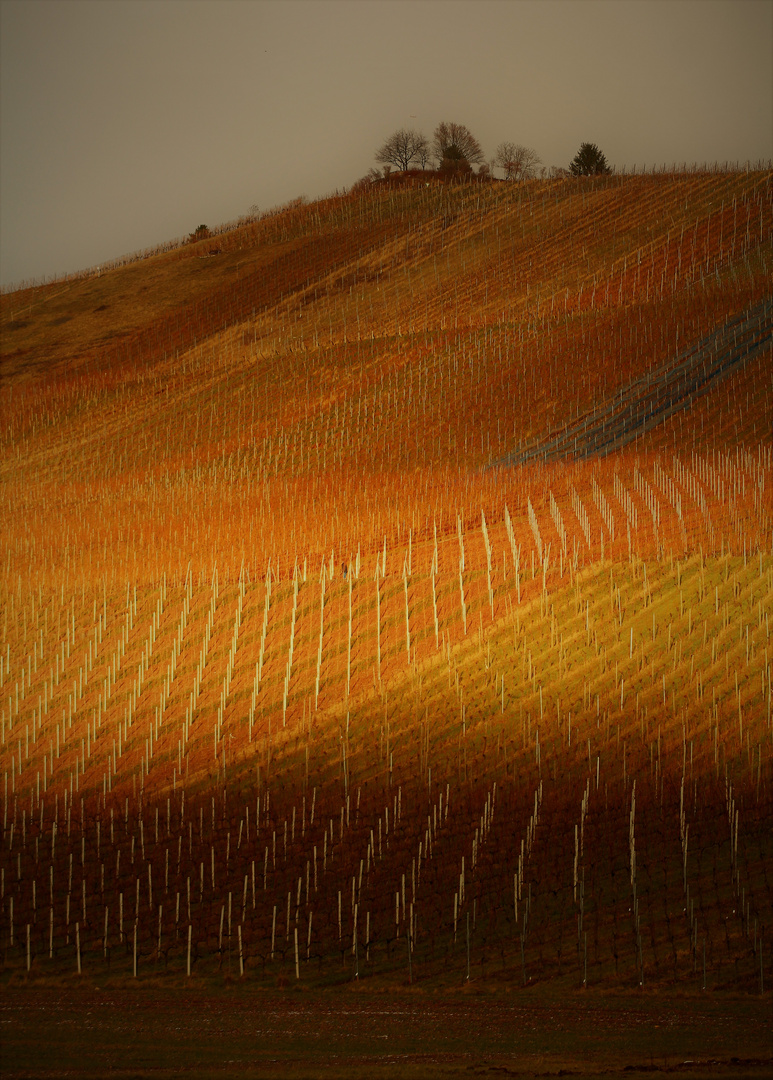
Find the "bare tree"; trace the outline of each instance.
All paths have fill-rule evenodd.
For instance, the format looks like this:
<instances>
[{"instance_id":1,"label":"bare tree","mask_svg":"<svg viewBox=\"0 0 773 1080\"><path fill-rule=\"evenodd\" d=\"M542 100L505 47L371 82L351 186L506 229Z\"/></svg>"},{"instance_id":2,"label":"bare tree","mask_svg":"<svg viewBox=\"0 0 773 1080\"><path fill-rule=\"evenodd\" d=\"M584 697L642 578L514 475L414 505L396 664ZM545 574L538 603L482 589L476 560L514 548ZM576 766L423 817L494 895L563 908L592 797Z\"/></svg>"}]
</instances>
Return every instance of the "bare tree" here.
<instances>
[{"instance_id":1,"label":"bare tree","mask_svg":"<svg viewBox=\"0 0 773 1080\"><path fill-rule=\"evenodd\" d=\"M415 159L422 170L425 169L431 155L430 145L423 135L421 143L415 154Z\"/></svg>"},{"instance_id":2,"label":"bare tree","mask_svg":"<svg viewBox=\"0 0 773 1080\"><path fill-rule=\"evenodd\" d=\"M536 176L537 168L542 162L535 150L510 142L503 142L498 146L491 163L493 167L501 168L505 174L505 178L509 180L521 180L530 179Z\"/></svg>"},{"instance_id":3,"label":"bare tree","mask_svg":"<svg viewBox=\"0 0 773 1080\"><path fill-rule=\"evenodd\" d=\"M414 158L425 163L428 150L427 140L425 136L412 130L400 129L388 138L376 153L375 158L379 163L392 165L403 171L408 170Z\"/></svg>"},{"instance_id":4,"label":"bare tree","mask_svg":"<svg viewBox=\"0 0 773 1080\"><path fill-rule=\"evenodd\" d=\"M433 154L439 167L443 167L443 163L466 162L468 166L483 163L484 155L481 146L466 126L454 123L441 122L435 130L432 143Z\"/></svg>"}]
</instances>

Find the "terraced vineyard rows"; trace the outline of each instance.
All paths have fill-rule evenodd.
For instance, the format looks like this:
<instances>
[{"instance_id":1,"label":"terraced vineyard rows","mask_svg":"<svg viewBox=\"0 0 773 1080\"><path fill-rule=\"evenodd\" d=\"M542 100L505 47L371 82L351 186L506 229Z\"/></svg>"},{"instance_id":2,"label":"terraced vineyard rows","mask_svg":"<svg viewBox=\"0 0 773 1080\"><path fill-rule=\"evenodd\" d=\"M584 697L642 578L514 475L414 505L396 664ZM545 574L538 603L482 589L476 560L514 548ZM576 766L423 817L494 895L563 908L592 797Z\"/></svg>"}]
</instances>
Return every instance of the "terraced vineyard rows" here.
<instances>
[{"instance_id":1,"label":"terraced vineyard rows","mask_svg":"<svg viewBox=\"0 0 773 1080\"><path fill-rule=\"evenodd\" d=\"M67 340L52 338L53 292L2 298L12 377L3 386L3 565L0 658L3 794L0 946L4 973L60 976L80 969L129 976L235 977L326 986L354 978L444 986L470 978L519 986L552 980L591 986L678 984L757 991L772 984L770 619L773 589L770 302L770 173L628 178L528 185L388 186L299 208L219 237L213 287L192 295L191 247L148 260L157 295L129 324L122 288L137 288L136 266L81 283ZM97 302L121 306L112 344L94 340Z\"/></svg>"}]
</instances>

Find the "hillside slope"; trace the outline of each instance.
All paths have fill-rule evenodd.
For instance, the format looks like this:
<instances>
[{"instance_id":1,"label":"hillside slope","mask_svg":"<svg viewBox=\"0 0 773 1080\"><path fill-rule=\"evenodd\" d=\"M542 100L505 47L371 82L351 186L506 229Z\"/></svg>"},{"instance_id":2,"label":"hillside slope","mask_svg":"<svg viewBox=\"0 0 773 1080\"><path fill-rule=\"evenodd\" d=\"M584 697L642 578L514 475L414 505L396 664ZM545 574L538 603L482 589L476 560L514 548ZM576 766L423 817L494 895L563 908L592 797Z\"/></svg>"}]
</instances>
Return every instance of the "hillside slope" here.
<instances>
[{"instance_id":1,"label":"hillside slope","mask_svg":"<svg viewBox=\"0 0 773 1080\"><path fill-rule=\"evenodd\" d=\"M393 985L415 976L439 987L469 977L503 984L772 986L771 759L770 617L773 583L772 182L770 172L599 178L511 185L390 184L286 211L201 243L83 280L2 297L2 633L0 663L4 805L2 965L62 974L80 965L214 975L224 968L260 980L293 977L333 986L355 974Z\"/></svg>"},{"instance_id":2,"label":"hillside slope","mask_svg":"<svg viewBox=\"0 0 773 1080\"><path fill-rule=\"evenodd\" d=\"M77 509L83 484L114 512L79 516L88 533L71 539L89 558L85 573L105 572L95 548L120 549L120 520L153 505L153 543L130 540L131 576L159 554L159 534L171 533L157 567L184 574L189 558L210 572L215 560L263 565L271 554L290 558L336 548L344 554L383 539L384 532L426 529L431 519L489 499L461 495L456 481L482 465L502 459L609 402L632 381L667 363L770 293L771 183L769 174L598 179L526 185L390 188L293 209L219 239L222 255L203 259L201 244L72 285L77 298L24 297L36 315L24 327L14 295L3 297L3 479L7 500L23 499L27 530L45 533L34 562L62 565L65 524L38 497L52 484L61 500ZM636 446L640 451L729 449L768 437L772 407L767 355L760 355L691 410L656 427ZM254 522L261 522L261 539L215 544L211 525L187 502L191 479L208 491L207 506L227 507L233 535L248 539ZM270 519L280 498L291 503L295 536L290 539ZM408 471L416 482L397 487L388 476ZM195 546L173 540L196 531Z\"/></svg>"}]
</instances>

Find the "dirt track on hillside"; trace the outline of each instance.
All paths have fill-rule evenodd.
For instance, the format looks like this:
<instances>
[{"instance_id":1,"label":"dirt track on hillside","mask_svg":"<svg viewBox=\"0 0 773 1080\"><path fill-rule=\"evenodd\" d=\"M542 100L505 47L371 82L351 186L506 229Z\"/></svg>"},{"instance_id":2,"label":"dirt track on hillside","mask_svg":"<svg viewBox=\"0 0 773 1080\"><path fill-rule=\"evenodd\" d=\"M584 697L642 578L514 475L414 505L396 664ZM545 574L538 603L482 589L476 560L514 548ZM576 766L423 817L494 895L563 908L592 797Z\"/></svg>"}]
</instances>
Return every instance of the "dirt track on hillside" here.
<instances>
[{"instance_id":1,"label":"dirt track on hillside","mask_svg":"<svg viewBox=\"0 0 773 1080\"><path fill-rule=\"evenodd\" d=\"M604 406L593 410L549 438L534 443L502 459L497 465L520 465L533 460L547 461L570 458L583 460L595 456L604 456L625 446L648 432L679 411L686 409L725 378L773 345L773 298L769 297L728 322L668 363L632 382Z\"/></svg>"}]
</instances>

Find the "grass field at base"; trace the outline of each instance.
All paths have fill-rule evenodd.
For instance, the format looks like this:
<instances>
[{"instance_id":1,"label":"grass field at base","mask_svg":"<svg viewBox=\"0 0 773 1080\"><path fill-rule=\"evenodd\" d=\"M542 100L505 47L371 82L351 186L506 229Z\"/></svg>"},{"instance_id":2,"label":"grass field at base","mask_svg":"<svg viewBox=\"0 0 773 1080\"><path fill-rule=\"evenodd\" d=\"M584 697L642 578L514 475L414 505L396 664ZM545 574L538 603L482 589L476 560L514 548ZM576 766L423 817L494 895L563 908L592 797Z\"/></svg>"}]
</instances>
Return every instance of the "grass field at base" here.
<instances>
[{"instance_id":1,"label":"grass field at base","mask_svg":"<svg viewBox=\"0 0 773 1080\"><path fill-rule=\"evenodd\" d=\"M475 983L460 985L454 993L424 993L419 987L377 994L353 983L335 995L289 989L258 991L243 987L144 986L131 989L75 983L6 986L0 1010L4 1077L164 1077L341 1077L347 1080L362 1077L553 1076L610 1077L642 1073L686 1077L764 1077L773 1063L773 1042L769 1030L770 997L630 992L626 994L534 990L498 993Z\"/></svg>"}]
</instances>

